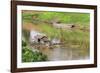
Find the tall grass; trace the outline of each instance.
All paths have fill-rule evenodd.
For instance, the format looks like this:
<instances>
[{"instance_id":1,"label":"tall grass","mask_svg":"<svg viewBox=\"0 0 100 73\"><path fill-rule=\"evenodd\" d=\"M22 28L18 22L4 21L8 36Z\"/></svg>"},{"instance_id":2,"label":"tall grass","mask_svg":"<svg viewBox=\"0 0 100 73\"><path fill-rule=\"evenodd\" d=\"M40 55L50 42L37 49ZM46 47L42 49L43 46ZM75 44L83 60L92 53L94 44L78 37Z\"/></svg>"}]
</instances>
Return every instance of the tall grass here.
<instances>
[{"instance_id":1,"label":"tall grass","mask_svg":"<svg viewBox=\"0 0 100 73\"><path fill-rule=\"evenodd\" d=\"M89 39L90 35L89 37L89 32L84 32L80 30L69 30L57 29L47 24L40 24L42 25L38 25L38 28L42 27L41 28L41 32L45 33L49 38L53 39L54 38L58 38L68 46L66 47L70 47L74 48L76 47L72 45L77 45L79 46L75 48L78 48L83 49L81 48L86 49L86 48L89 49L89 42L90 44Z\"/></svg>"}]
</instances>

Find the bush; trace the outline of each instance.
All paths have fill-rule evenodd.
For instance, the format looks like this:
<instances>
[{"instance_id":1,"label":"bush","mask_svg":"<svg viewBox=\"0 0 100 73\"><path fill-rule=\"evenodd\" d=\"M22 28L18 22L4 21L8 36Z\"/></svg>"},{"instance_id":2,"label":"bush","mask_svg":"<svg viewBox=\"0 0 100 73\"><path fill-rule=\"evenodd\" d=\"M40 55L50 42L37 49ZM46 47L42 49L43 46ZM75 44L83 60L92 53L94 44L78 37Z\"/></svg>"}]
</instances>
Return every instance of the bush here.
<instances>
[{"instance_id":1,"label":"bush","mask_svg":"<svg viewBox=\"0 0 100 73\"><path fill-rule=\"evenodd\" d=\"M46 61L47 60L47 56L41 53L42 52L36 52L38 51L33 52L27 45L25 41L22 41L22 62L35 62Z\"/></svg>"},{"instance_id":2,"label":"bush","mask_svg":"<svg viewBox=\"0 0 100 73\"><path fill-rule=\"evenodd\" d=\"M26 47L27 45L27 44L23 39L22 41L22 47Z\"/></svg>"}]
</instances>

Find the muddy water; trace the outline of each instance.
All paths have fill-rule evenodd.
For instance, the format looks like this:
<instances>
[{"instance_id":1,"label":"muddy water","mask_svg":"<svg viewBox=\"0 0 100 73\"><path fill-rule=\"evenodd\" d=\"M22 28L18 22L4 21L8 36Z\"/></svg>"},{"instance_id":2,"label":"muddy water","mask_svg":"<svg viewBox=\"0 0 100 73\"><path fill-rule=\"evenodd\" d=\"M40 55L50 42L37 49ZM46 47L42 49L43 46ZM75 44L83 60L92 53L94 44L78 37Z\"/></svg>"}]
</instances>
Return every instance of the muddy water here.
<instances>
[{"instance_id":1,"label":"muddy water","mask_svg":"<svg viewBox=\"0 0 100 73\"><path fill-rule=\"evenodd\" d=\"M86 59L88 58L86 55L82 54L83 50L75 49L73 49L69 48L71 49L64 47L59 47L61 46L54 48L43 48L39 49L43 54L47 55L49 61L53 61L66 60L73 60Z\"/></svg>"}]
</instances>

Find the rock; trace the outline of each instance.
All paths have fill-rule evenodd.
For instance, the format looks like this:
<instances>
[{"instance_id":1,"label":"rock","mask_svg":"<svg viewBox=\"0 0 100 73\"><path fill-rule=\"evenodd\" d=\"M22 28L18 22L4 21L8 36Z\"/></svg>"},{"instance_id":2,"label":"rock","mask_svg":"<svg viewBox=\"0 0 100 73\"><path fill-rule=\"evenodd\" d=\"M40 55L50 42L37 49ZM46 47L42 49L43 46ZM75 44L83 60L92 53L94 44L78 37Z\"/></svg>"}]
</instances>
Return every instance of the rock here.
<instances>
[{"instance_id":1,"label":"rock","mask_svg":"<svg viewBox=\"0 0 100 73\"><path fill-rule=\"evenodd\" d=\"M37 44L41 37L42 38L43 36L47 36L46 35L37 31L33 30L31 30L30 33L30 41L31 43L36 42Z\"/></svg>"},{"instance_id":2,"label":"rock","mask_svg":"<svg viewBox=\"0 0 100 73\"><path fill-rule=\"evenodd\" d=\"M51 43L53 44L57 44L58 43L59 45L60 41L60 40L56 38L52 39Z\"/></svg>"}]
</instances>

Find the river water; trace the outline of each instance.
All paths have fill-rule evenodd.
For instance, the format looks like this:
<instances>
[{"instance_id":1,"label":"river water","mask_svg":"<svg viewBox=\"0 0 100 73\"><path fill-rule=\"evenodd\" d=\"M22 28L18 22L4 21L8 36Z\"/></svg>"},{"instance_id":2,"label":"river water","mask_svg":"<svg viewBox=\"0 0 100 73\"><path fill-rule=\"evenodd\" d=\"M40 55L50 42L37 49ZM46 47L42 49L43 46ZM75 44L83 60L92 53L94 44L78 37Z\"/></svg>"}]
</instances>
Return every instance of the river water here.
<instances>
[{"instance_id":1,"label":"river water","mask_svg":"<svg viewBox=\"0 0 100 73\"><path fill-rule=\"evenodd\" d=\"M40 50L43 54L47 55L49 61L53 61L66 60L77 60L84 59L88 59L89 57L81 53L85 50L81 50L73 48L74 49L63 47L65 48L61 47L57 47L55 48L41 48Z\"/></svg>"},{"instance_id":2,"label":"river water","mask_svg":"<svg viewBox=\"0 0 100 73\"><path fill-rule=\"evenodd\" d=\"M75 60L84 59L88 59L89 57L90 56L83 53L87 51L86 50L77 48L73 48L63 47L63 45L56 45L56 48L55 46L52 48L45 46L40 46L40 48L37 48L38 50L47 56L49 61L53 61L66 60ZM33 36L37 34L38 33L34 33L32 30L31 35L31 36ZM32 37L31 38L34 39ZM56 42L56 41L55 40L55 42ZM53 45L52 44L52 46L53 46ZM33 46L33 48L34 48L34 47Z\"/></svg>"}]
</instances>

